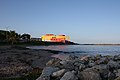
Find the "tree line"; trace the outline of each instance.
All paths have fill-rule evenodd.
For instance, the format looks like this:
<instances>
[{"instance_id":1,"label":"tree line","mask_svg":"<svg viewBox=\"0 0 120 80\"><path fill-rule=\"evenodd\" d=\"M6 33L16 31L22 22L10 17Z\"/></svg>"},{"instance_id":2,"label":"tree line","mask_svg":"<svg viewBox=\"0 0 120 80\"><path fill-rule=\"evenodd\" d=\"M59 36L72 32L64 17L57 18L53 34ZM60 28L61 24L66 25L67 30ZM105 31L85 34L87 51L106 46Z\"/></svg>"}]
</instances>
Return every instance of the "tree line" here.
<instances>
[{"instance_id":1,"label":"tree line","mask_svg":"<svg viewBox=\"0 0 120 80\"><path fill-rule=\"evenodd\" d=\"M14 32L16 31L13 31L9 30L11 31L0 30L0 42L8 42L12 44L13 46L13 44L18 42L22 41L26 40L24 41L29 41L31 36L30 34L25 34L27 33L21 34Z\"/></svg>"}]
</instances>

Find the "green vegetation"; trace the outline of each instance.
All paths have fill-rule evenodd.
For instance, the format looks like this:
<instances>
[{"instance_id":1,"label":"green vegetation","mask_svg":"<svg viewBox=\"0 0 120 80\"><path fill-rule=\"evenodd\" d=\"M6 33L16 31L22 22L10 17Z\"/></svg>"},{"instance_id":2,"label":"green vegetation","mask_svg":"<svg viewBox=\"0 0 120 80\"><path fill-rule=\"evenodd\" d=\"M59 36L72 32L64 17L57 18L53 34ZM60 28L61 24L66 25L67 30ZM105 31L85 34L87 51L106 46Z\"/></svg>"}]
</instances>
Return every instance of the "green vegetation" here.
<instances>
[{"instance_id":1,"label":"green vegetation","mask_svg":"<svg viewBox=\"0 0 120 80\"><path fill-rule=\"evenodd\" d=\"M12 44L10 45L16 44L22 42L26 42L30 40L30 35L28 34L22 34L22 35L17 33L14 31L10 31L0 30L0 45Z\"/></svg>"}]
</instances>

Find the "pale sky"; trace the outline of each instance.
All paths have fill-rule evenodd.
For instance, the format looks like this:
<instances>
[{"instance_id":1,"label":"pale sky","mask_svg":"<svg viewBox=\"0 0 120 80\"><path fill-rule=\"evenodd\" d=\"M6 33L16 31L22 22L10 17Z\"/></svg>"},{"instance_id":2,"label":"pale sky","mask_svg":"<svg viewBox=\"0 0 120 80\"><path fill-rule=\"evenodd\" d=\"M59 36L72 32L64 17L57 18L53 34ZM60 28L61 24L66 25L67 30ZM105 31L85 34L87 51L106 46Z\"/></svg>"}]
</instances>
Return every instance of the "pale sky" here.
<instances>
[{"instance_id":1,"label":"pale sky","mask_svg":"<svg viewBox=\"0 0 120 80\"><path fill-rule=\"evenodd\" d=\"M52 33L57 35L60 34L64 34L70 36L71 40L72 41L77 42L82 44L83 43L120 43L120 0L0 0L0 29L6 29L4 28L8 27L8 29L14 30L19 33L29 33L33 36L31 37L39 37L47 33Z\"/></svg>"}]
</instances>

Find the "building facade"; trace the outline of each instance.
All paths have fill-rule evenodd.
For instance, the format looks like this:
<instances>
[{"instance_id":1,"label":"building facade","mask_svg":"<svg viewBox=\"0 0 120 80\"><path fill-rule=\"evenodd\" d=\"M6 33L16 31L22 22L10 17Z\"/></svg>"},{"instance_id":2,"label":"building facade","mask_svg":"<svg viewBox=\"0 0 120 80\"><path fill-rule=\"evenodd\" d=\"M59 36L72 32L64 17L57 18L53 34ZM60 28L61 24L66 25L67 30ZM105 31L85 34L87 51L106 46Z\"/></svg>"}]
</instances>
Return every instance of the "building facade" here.
<instances>
[{"instance_id":1,"label":"building facade","mask_svg":"<svg viewBox=\"0 0 120 80\"><path fill-rule=\"evenodd\" d=\"M61 35L48 34L44 35L40 38L42 38L42 41L53 42L61 42L70 41L70 37L69 36Z\"/></svg>"}]
</instances>

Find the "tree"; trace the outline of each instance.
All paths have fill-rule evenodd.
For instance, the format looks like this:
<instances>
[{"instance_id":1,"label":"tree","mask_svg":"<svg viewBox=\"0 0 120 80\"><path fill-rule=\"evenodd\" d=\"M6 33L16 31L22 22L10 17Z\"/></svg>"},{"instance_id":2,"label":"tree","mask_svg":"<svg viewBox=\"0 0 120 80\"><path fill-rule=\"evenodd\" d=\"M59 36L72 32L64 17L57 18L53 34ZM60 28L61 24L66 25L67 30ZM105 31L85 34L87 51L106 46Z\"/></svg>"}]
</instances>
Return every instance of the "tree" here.
<instances>
[{"instance_id":1,"label":"tree","mask_svg":"<svg viewBox=\"0 0 120 80\"><path fill-rule=\"evenodd\" d=\"M27 41L29 41L31 36L32 35L26 34L22 34L24 35L21 35L22 40Z\"/></svg>"},{"instance_id":2,"label":"tree","mask_svg":"<svg viewBox=\"0 0 120 80\"><path fill-rule=\"evenodd\" d=\"M16 42L17 42L16 39L17 41L17 36L15 32L16 31L10 31L8 37L8 41L10 41L12 45Z\"/></svg>"}]
</instances>

